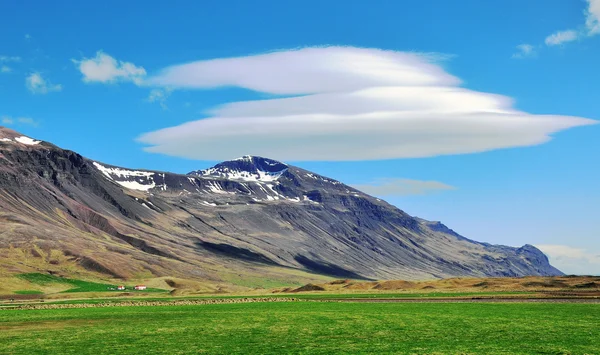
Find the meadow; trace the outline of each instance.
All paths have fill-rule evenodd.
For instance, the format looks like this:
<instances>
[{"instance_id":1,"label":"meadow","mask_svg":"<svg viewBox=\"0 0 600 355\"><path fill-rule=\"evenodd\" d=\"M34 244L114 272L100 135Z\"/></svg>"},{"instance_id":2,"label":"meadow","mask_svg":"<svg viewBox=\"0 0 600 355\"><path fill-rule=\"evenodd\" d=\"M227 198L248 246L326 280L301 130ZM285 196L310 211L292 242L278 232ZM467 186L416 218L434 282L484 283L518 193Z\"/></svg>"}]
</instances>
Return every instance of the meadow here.
<instances>
[{"instance_id":1,"label":"meadow","mask_svg":"<svg viewBox=\"0 0 600 355\"><path fill-rule=\"evenodd\" d=\"M276 302L260 303L149 307L122 307L32 310L0 310L0 354L58 354L159 353L172 354L203 353L242 354L257 353L266 354L299 353L321 354L340 353L460 354L598 354L600 350L600 304L550 303L398 303Z\"/></svg>"}]
</instances>

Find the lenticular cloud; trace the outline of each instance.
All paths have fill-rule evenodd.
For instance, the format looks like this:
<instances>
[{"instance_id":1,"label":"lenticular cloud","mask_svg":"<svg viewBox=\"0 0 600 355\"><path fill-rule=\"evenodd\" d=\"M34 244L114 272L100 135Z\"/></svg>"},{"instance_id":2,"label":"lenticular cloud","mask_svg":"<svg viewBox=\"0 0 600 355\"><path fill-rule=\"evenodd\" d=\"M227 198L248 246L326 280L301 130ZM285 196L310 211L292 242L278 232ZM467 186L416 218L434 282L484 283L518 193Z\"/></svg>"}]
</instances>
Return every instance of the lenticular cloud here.
<instances>
[{"instance_id":1,"label":"lenticular cloud","mask_svg":"<svg viewBox=\"0 0 600 355\"><path fill-rule=\"evenodd\" d=\"M504 96L473 91L460 87L460 80L444 71L435 61L435 56L410 53L346 47L325 47L284 51L245 57L208 60L173 66L148 79L148 84L173 88L202 89L231 86L280 95L297 95L293 97L230 103L209 111L210 117L144 134L137 140L148 145L147 151L195 159L222 160L247 154L265 156L282 160L302 161L311 160L367 160L422 157L480 152L504 148L536 145L548 141L553 133L573 127L594 124L595 120L557 115L535 115L513 109L512 99Z\"/></svg>"}]
</instances>

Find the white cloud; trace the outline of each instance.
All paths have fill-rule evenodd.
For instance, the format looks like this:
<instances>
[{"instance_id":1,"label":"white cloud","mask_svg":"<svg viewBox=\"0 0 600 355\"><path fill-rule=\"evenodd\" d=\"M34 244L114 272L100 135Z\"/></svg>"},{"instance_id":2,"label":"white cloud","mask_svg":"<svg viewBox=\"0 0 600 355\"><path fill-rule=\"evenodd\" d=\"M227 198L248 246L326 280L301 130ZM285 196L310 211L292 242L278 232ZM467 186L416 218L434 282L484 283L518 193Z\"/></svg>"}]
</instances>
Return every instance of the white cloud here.
<instances>
[{"instance_id":1,"label":"white cloud","mask_svg":"<svg viewBox=\"0 0 600 355\"><path fill-rule=\"evenodd\" d=\"M562 31L558 31L546 37L545 44L549 46L554 46L559 45L595 35L600 34L600 0L586 0L587 4L587 8L584 10L585 18L585 26L578 29L571 29Z\"/></svg>"},{"instance_id":2,"label":"white cloud","mask_svg":"<svg viewBox=\"0 0 600 355\"><path fill-rule=\"evenodd\" d=\"M536 245L536 247L546 254L553 266L568 274L600 275L600 252L591 250L562 245Z\"/></svg>"},{"instance_id":3,"label":"white cloud","mask_svg":"<svg viewBox=\"0 0 600 355\"><path fill-rule=\"evenodd\" d=\"M3 116L0 118L0 122L5 125L11 125L17 123L30 126L37 127L40 123L29 117L20 117L14 118L10 116Z\"/></svg>"},{"instance_id":4,"label":"white cloud","mask_svg":"<svg viewBox=\"0 0 600 355\"><path fill-rule=\"evenodd\" d=\"M365 160L422 157L480 152L503 148L529 146L547 142L553 133L572 127L598 123L582 118L553 115L535 115L513 109L511 98L459 88L460 80L418 54L347 47L327 47L295 50L245 57L209 60L174 66L149 79L153 84L189 88L207 88L223 86L236 86L274 94L305 94L294 97L231 103L212 109L208 118L144 134L138 140L149 145L147 151L195 159L222 160L246 154L265 156L286 161L327 160Z\"/></svg>"},{"instance_id":5,"label":"white cloud","mask_svg":"<svg viewBox=\"0 0 600 355\"><path fill-rule=\"evenodd\" d=\"M600 34L600 0L588 0L588 4L589 4L588 8L585 13L586 15L586 21L585 25L588 32L588 35L592 36L593 35Z\"/></svg>"},{"instance_id":6,"label":"white cloud","mask_svg":"<svg viewBox=\"0 0 600 355\"><path fill-rule=\"evenodd\" d=\"M14 56L0 55L0 63L7 63L14 62L12 63L20 62L22 58L18 56ZM0 68L0 73L8 73L12 72L12 68L7 65L1 65Z\"/></svg>"},{"instance_id":7,"label":"white cloud","mask_svg":"<svg viewBox=\"0 0 600 355\"><path fill-rule=\"evenodd\" d=\"M0 62L20 62L21 60L22 59L18 56L12 56L0 55Z\"/></svg>"},{"instance_id":8,"label":"white cloud","mask_svg":"<svg viewBox=\"0 0 600 355\"><path fill-rule=\"evenodd\" d=\"M143 67L139 67L129 62L119 61L102 51L98 51L95 58L84 58L81 60L72 60L77 66L83 77L83 81L88 83L93 82L107 83L124 82L132 82L138 85L142 83L143 79L146 75L146 71Z\"/></svg>"},{"instance_id":9,"label":"white cloud","mask_svg":"<svg viewBox=\"0 0 600 355\"><path fill-rule=\"evenodd\" d=\"M50 92L56 92L62 90L62 85L58 84L55 85L43 78L39 72L35 72L27 76L25 82L27 87L32 93L37 94L46 94Z\"/></svg>"},{"instance_id":10,"label":"white cloud","mask_svg":"<svg viewBox=\"0 0 600 355\"><path fill-rule=\"evenodd\" d=\"M39 124L39 122L38 122L33 119L29 117L18 117L17 120L18 123L32 126L37 127Z\"/></svg>"},{"instance_id":11,"label":"white cloud","mask_svg":"<svg viewBox=\"0 0 600 355\"><path fill-rule=\"evenodd\" d=\"M361 89L368 87L395 86L400 82L405 86L433 86L458 84L460 80L448 74L441 68L426 60L430 55L423 55L374 49L363 49L347 47L328 47L276 52L255 56L199 61L167 68L159 75L147 80L151 84L181 88L213 88L223 86L235 86L268 93L287 95L349 91Z\"/></svg>"},{"instance_id":12,"label":"white cloud","mask_svg":"<svg viewBox=\"0 0 600 355\"><path fill-rule=\"evenodd\" d=\"M545 40L546 45L551 46L559 45L564 43L569 42L576 40L577 40L578 36L577 32L573 30L566 30L564 31L559 31L553 34L548 36Z\"/></svg>"},{"instance_id":13,"label":"white cloud","mask_svg":"<svg viewBox=\"0 0 600 355\"><path fill-rule=\"evenodd\" d=\"M370 195L379 196L396 196L423 195L444 190L454 190L455 187L436 181L426 181L406 179L390 178L382 178L374 181L369 184L355 184L351 186Z\"/></svg>"},{"instance_id":14,"label":"white cloud","mask_svg":"<svg viewBox=\"0 0 600 355\"><path fill-rule=\"evenodd\" d=\"M532 57L536 55L535 47L533 45L527 44L521 44L516 46L517 50L518 51L511 56L514 58L523 58Z\"/></svg>"},{"instance_id":15,"label":"white cloud","mask_svg":"<svg viewBox=\"0 0 600 355\"><path fill-rule=\"evenodd\" d=\"M148 102L153 103L159 103L162 109L167 110L168 108L166 104L166 102L172 91L172 89L168 88L164 89L155 89L151 90L147 99Z\"/></svg>"}]
</instances>

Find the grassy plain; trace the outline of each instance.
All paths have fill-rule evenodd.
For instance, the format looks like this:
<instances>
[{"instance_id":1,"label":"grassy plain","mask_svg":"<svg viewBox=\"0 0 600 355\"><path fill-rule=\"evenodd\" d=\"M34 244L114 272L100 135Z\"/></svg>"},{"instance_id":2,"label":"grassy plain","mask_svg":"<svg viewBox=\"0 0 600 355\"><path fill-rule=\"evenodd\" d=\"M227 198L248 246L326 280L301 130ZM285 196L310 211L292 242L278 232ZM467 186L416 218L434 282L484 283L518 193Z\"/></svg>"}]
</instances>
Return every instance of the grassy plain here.
<instances>
[{"instance_id":1,"label":"grassy plain","mask_svg":"<svg viewBox=\"0 0 600 355\"><path fill-rule=\"evenodd\" d=\"M54 354L163 353L167 354L208 353L233 354L266 353L390 353L423 354L597 354L600 350L600 304L518 303L514 304L434 303L356 303L294 302L290 303L262 303L151 307L122 307L36 310L0 310L0 354Z\"/></svg>"}]
</instances>

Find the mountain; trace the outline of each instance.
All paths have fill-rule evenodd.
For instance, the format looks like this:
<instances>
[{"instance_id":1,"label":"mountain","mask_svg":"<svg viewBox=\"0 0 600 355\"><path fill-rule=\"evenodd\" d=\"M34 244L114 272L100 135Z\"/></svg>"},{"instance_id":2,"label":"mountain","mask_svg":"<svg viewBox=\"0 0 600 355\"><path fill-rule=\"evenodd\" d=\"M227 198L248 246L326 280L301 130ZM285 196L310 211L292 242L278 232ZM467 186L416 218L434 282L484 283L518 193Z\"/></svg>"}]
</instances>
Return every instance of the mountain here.
<instances>
[{"instance_id":1,"label":"mountain","mask_svg":"<svg viewBox=\"0 0 600 355\"><path fill-rule=\"evenodd\" d=\"M0 127L0 273L39 271L67 274L77 273L128 279L170 276L203 281L213 285L249 285L251 280L271 280L273 284L329 277L365 279L426 279L459 276L496 276L561 275L560 271L552 267L543 253L531 245L517 248L480 243L463 237L442 224L413 217L380 199L365 194L340 182L300 168L262 157L248 156L218 164L209 169L182 174L117 167L88 159L78 154Z\"/></svg>"}]
</instances>

